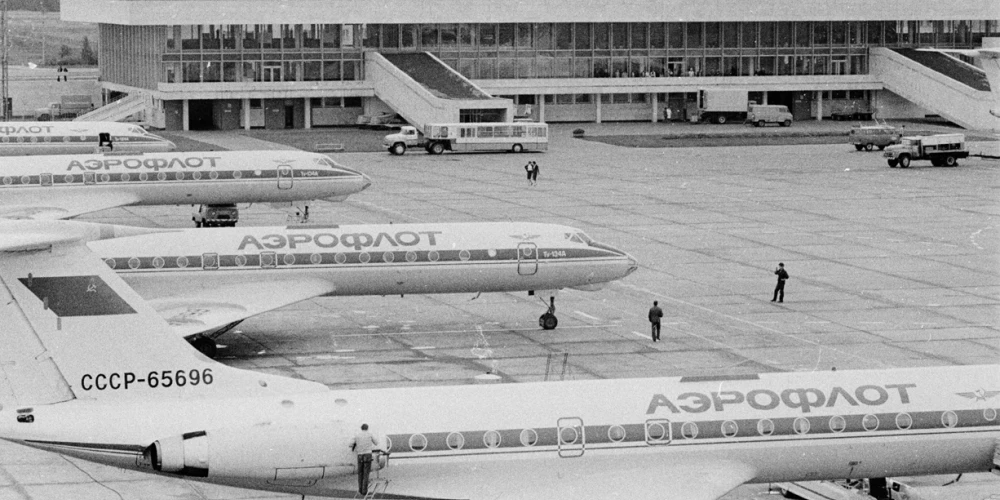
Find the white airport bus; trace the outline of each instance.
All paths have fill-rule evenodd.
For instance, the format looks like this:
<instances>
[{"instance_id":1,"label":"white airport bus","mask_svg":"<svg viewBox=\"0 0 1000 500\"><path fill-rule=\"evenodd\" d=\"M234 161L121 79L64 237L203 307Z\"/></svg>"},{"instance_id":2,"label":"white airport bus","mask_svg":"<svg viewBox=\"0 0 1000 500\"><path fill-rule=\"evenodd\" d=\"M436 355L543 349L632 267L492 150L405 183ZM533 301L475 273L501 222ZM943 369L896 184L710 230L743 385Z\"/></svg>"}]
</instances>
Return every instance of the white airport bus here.
<instances>
[{"instance_id":1,"label":"white airport bus","mask_svg":"<svg viewBox=\"0 0 1000 500\"><path fill-rule=\"evenodd\" d=\"M404 154L407 148L422 147L430 154L440 154L446 151L508 151L517 153L524 151L546 151L548 146L548 125L544 123L520 122L483 123L426 124L422 133L412 126L403 126L399 133L387 135L384 140L384 146L394 155Z\"/></svg>"}]
</instances>

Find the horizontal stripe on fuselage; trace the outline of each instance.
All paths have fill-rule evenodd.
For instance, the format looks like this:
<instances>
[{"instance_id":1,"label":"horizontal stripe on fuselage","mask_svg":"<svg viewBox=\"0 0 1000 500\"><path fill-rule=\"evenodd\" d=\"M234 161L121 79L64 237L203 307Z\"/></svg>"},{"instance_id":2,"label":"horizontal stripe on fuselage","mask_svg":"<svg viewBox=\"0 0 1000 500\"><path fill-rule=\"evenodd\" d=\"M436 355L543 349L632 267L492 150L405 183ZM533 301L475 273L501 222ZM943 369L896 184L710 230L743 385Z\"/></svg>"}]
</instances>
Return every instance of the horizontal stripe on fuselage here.
<instances>
[{"instance_id":1,"label":"horizontal stripe on fuselage","mask_svg":"<svg viewBox=\"0 0 1000 500\"><path fill-rule=\"evenodd\" d=\"M0 187L17 186L61 186L78 185L82 183L108 185L166 181L197 181L256 180L267 179L292 180L324 179L342 177L360 177L359 173L343 170L293 170L293 176L279 175L279 170L230 170L224 171L212 170L207 172L163 171L157 173L145 172L63 174L49 175L0 176Z\"/></svg>"},{"instance_id":2,"label":"horizontal stripe on fuselage","mask_svg":"<svg viewBox=\"0 0 1000 500\"><path fill-rule=\"evenodd\" d=\"M468 262L473 263L502 262L513 263L518 262L519 249L481 249L477 250L391 250L372 252L363 251L310 253L287 253L267 252L219 255L213 254L202 255L104 258L109 267L117 271L140 271L197 269L220 270L245 270L249 269L300 266L305 267L368 264L394 264ZM549 249L533 250L531 255L522 255L520 263L528 265L541 261L555 261L616 258L623 257L601 249L581 248Z\"/></svg>"},{"instance_id":3,"label":"horizontal stripe on fuselage","mask_svg":"<svg viewBox=\"0 0 1000 500\"><path fill-rule=\"evenodd\" d=\"M421 434L389 434L390 448L394 457L405 458L422 453L458 451L473 454L497 450L520 451L549 447L565 450L579 449L584 446L623 447L642 445L677 445L700 442L755 442L789 438L808 439L812 436L830 438L835 436L846 437L901 436L910 433L937 431L995 431L1000 425L995 407L982 410L926 411L907 413L882 413L835 416L808 416L775 418L699 421L675 421L667 419L653 419L637 424L611 425L584 425L582 436L579 418L565 418L567 425L562 427L444 432Z\"/></svg>"}]
</instances>

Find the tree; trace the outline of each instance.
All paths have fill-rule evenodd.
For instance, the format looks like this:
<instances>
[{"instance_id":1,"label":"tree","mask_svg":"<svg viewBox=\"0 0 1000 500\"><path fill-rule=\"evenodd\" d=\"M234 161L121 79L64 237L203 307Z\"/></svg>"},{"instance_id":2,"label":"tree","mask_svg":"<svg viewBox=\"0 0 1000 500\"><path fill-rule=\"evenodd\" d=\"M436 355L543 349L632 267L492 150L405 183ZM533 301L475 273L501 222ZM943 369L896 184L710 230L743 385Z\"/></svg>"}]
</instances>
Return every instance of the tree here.
<instances>
[{"instance_id":1,"label":"tree","mask_svg":"<svg viewBox=\"0 0 1000 500\"><path fill-rule=\"evenodd\" d=\"M98 61L97 55L96 55L90 45L89 38L85 36L82 41L81 56L81 60L82 64L87 65L96 65Z\"/></svg>"},{"instance_id":2,"label":"tree","mask_svg":"<svg viewBox=\"0 0 1000 500\"><path fill-rule=\"evenodd\" d=\"M68 59L72 52L72 49L68 46L64 44L60 46L59 52L59 56L61 60L63 60Z\"/></svg>"}]
</instances>

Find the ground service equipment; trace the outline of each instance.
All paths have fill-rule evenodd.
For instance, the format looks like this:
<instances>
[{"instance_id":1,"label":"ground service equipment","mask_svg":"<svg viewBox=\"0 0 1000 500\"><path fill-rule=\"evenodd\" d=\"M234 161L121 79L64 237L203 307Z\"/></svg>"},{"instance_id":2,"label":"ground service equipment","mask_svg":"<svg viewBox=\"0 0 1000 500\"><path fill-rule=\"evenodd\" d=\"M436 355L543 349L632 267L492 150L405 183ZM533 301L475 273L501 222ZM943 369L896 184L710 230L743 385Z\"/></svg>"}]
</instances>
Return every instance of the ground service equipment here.
<instances>
[{"instance_id":1,"label":"ground service equipment","mask_svg":"<svg viewBox=\"0 0 1000 500\"><path fill-rule=\"evenodd\" d=\"M701 106L699 110L700 121L705 121L723 124L729 121L743 122L747 118L748 110L748 92L744 90L701 90L700 97Z\"/></svg>"},{"instance_id":2,"label":"ground service equipment","mask_svg":"<svg viewBox=\"0 0 1000 500\"><path fill-rule=\"evenodd\" d=\"M900 144L888 146L883 153L889 166L907 168L913 160L930 160L933 166L956 166L958 159L968 157L969 153L965 145L965 136L961 134L938 134L940 135L903 137Z\"/></svg>"},{"instance_id":3,"label":"ground service equipment","mask_svg":"<svg viewBox=\"0 0 1000 500\"><path fill-rule=\"evenodd\" d=\"M440 154L446 151L508 151L517 153L524 151L547 151L548 139L548 126L544 123L505 123L467 123L445 124L426 124L422 133L412 126L402 126L399 133L385 136L383 144L392 155L403 155L408 148L421 147L431 154Z\"/></svg>"}]
</instances>

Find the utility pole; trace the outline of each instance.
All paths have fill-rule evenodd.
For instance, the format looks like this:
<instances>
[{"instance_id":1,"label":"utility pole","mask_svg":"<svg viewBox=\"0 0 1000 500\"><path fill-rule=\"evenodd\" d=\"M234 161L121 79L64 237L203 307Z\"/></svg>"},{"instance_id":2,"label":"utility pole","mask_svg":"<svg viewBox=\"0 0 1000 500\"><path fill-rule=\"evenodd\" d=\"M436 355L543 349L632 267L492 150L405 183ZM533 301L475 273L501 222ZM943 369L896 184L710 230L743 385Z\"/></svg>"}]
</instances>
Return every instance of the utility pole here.
<instances>
[{"instance_id":1,"label":"utility pole","mask_svg":"<svg viewBox=\"0 0 1000 500\"><path fill-rule=\"evenodd\" d=\"M8 0L0 0L0 44L2 44L2 48L0 48L0 80L3 80L0 84L0 106L2 106L2 120L9 121L11 116L8 81L9 77L8 72L8 59L9 37L7 22Z\"/></svg>"}]
</instances>

